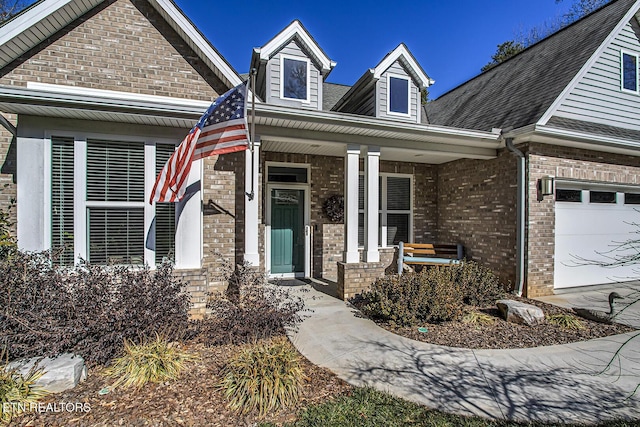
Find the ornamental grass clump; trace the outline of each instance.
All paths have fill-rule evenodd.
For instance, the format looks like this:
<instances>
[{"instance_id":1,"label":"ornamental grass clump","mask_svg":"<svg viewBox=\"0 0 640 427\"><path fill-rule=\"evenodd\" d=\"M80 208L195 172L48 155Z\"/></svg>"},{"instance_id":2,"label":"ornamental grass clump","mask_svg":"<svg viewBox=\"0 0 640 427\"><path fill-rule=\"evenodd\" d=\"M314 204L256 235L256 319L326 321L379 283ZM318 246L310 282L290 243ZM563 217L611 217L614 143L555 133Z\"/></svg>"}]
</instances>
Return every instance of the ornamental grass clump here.
<instances>
[{"instance_id":1,"label":"ornamental grass clump","mask_svg":"<svg viewBox=\"0 0 640 427\"><path fill-rule=\"evenodd\" d=\"M292 406L298 401L305 376L300 361L299 355L286 338L277 338L270 342L254 345L246 348L235 357L229 361L222 371L222 378L218 387L229 402L228 407L233 410L242 413L248 413L255 410L262 416L271 411Z\"/></svg>"},{"instance_id":2,"label":"ornamental grass clump","mask_svg":"<svg viewBox=\"0 0 640 427\"><path fill-rule=\"evenodd\" d=\"M0 424L8 424L15 417L24 412L29 410L30 406L49 394L46 390L35 384L45 373L41 370L37 370L35 366L26 374L21 374L14 369L9 369L5 366L0 365Z\"/></svg>"},{"instance_id":3,"label":"ornamental grass clump","mask_svg":"<svg viewBox=\"0 0 640 427\"><path fill-rule=\"evenodd\" d=\"M135 344L127 340L124 343L124 354L114 360L112 365L105 372L106 376L118 379L110 388L115 388L121 385L125 388L134 387L139 389L148 383L159 383L176 379L189 362L196 360L194 356L183 350L175 343L170 343L158 335L155 339L139 344Z\"/></svg>"},{"instance_id":4,"label":"ornamental grass clump","mask_svg":"<svg viewBox=\"0 0 640 427\"><path fill-rule=\"evenodd\" d=\"M564 313L559 314L555 314L547 316L547 322L554 325L558 326L564 329L573 330L580 330L585 328L584 323L579 319L572 315Z\"/></svg>"},{"instance_id":5,"label":"ornamental grass clump","mask_svg":"<svg viewBox=\"0 0 640 427\"><path fill-rule=\"evenodd\" d=\"M490 325L495 323L496 318L485 313L473 310L466 314L462 319L463 322L469 324L478 326L483 325Z\"/></svg>"}]
</instances>

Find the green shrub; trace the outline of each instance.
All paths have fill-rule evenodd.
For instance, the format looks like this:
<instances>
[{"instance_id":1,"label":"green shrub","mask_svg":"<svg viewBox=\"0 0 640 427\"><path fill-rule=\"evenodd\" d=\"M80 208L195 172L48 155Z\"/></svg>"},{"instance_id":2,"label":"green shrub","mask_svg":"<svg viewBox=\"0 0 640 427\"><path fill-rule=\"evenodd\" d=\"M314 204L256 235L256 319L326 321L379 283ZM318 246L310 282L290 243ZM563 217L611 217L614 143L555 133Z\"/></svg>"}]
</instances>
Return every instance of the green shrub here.
<instances>
[{"instance_id":1,"label":"green shrub","mask_svg":"<svg viewBox=\"0 0 640 427\"><path fill-rule=\"evenodd\" d=\"M124 354L114 360L112 365L105 371L106 375L117 379L112 388L122 385L126 388L133 386L139 388L150 382L158 383L177 378L187 362L195 360L195 357L180 349L175 343L171 343L157 335L155 339L146 341L140 344L135 344L127 340L124 343Z\"/></svg>"},{"instance_id":2,"label":"green shrub","mask_svg":"<svg viewBox=\"0 0 640 427\"><path fill-rule=\"evenodd\" d=\"M547 322L554 325L558 326L564 329L575 330L584 329L584 324L581 320L570 314L560 313L562 314L554 314L547 317Z\"/></svg>"},{"instance_id":3,"label":"green shrub","mask_svg":"<svg viewBox=\"0 0 640 427\"><path fill-rule=\"evenodd\" d=\"M249 343L284 334L285 328L294 326L302 320L300 313L304 308L304 301L299 297L292 295L288 288L267 283L264 273L258 272L247 264L239 265L233 270L228 262L222 262L224 277L229 283L226 293L211 295L206 306L211 311L199 325L199 333L207 345L233 344Z\"/></svg>"},{"instance_id":4,"label":"green shrub","mask_svg":"<svg viewBox=\"0 0 640 427\"><path fill-rule=\"evenodd\" d=\"M386 321L393 325L404 326L415 326L427 322L440 322L460 319L465 312L464 304L478 306L486 305L493 302L504 294L504 290L496 276L488 269L473 262L465 262L458 265L432 267L423 269L418 273L406 273L400 276L394 275L376 280L368 291L363 292L360 297L362 303L356 303L366 315L376 320Z\"/></svg>"},{"instance_id":5,"label":"green shrub","mask_svg":"<svg viewBox=\"0 0 640 427\"><path fill-rule=\"evenodd\" d=\"M430 269L424 269L418 273L408 273L401 276L389 276L376 280L372 285L370 290L363 292L361 296L365 302L361 307L362 312L375 319L386 321L393 325L402 326L413 326L428 322L438 322L458 319L463 314L462 295L459 288L453 284L451 270L445 267L437 267Z\"/></svg>"},{"instance_id":6,"label":"green shrub","mask_svg":"<svg viewBox=\"0 0 640 427\"><path fill-rule=\"evenodd\" d=\"M32 404L46 396L49 393L39 386L34 384L45 372L35 369L31 369L25 376L12 369L7 369L6 366L0 365L0 424L9 423L14 417L19 415Z\"/></svg>"},{"instance_id":7,"label":"green shrub","mask_svg":"<svg viewBox=\"0 0 640 427\"><path fill-rule=\"evenodd\" d=\"M58 266L50 262L49 253L24 253L16 250L8 259L0 259L0 329L3 333L0 337L0 346L7 349L9 359L39 356L52 356L65 352L71 352L82 355L88 363L104 364L120 353L125 339L134 340L160 333L170 339L177 337L188 327L189 296L184 290L184 285L173 276L172 266L168 263L160 264L154 272L146 268L133 268L122 266L105 266L82 263L72 268Z\"/></svg>"},{"instance_id":8,"label":"green shrub","mask_svg":"<svg viewBox=\"0 0 640 427\"><path fill-rule=\"evenodd\" d=\"M460 287L463 294L464 303L470 305L484 307L482 306L494 305L495 301L501 299L505 293L505 289L496 275L488 268L474 261L464 261L466 262L449 267L452 271L453 281Z\"/></svg>"},{"instance_id":9,"label":"green shrub","mask_svg":"<svg viewBox=\"0 0 640 427\"><path fill-rule=\"evenodd\" d=\"M258 409L260 417L273 410L294 405L298 400L304 378L304 374L297 351L291 345L286 338L277 338L269 343L257 344L245 349L227 363L222 372L222 379L218 387L229 401L228 408L243 413L247 413Z\"/></svg>"}]
</instances>

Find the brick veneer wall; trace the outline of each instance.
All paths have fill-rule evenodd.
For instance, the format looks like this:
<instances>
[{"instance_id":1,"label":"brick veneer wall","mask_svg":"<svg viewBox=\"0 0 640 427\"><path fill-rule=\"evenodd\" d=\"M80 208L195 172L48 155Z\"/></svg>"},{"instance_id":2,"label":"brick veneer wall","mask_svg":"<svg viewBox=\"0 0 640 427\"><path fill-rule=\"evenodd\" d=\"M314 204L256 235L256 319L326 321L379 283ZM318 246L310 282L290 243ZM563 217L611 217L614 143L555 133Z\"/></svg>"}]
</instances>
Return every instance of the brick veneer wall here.
<instances>
[{"instance_id":1,"label":"brick veneer wall","mask_svg":"<svg viewBox=\"0 0 640 427\"><path fill-rule=\"evenodd\" d=\"M378 278L384 276L385 265L382 263L355 263L347 264L343 262L337 263L338 269L337 296L345 301L366 289Z\"/></svg>"},{"instance_id":2,"label":"brick veneer wall","mask_svg":"<svg viewBox=\"0 0 640 427\"><path fill-rule=\"evenodd\" d=\"M262 170L266 170L266 162L276 162L309 164L311 179L310 215L312 230L313 249L312 272L313 277L323 278L334 281L338 280L337 262L342 261L344 248L344 224L333 222L327 218L322 209L324 202L332 195L344 195L344 159L340 157L264 152L262 156ZM432 165L381 161L380 172L391 173L410 174L414 176L414 233L416 241L434 241L436 233L437 204L436 179L436 167ZM381 250L381 260L385 268L394 266L395 250L390 248ZM261 212L265 215L264 209L266 205L263 197ZM266 186L266 174L262 183ZM361 160L360 169L364 168Z\"/></svg>"},{"instance_id":3,"label":"brick veneer wall","mask_svg":"<svg viewBox=\"0 0 640 427\"><path fill-rule=\"evenodd\" d=\"M640 185L640 158L636 157L604 153L586 150L531 143L524 147L528 158L528 190L527 264L526 294L530 297L534 297L553 294L555 234L555 206L554 197L545 197L543 201L537 201L537 181L544 176L553 176L560 178L593 182L614 183L626 185Z\"/></svg>"},{"instance_id":4,"label":"brick veneer wall","mask_svg":"<svg viewBox=\"0 0 640 427\"><path fill-rule=\"evenodd\" d=\"M99 5L0 70L0 84L20 86L26 86L27 81L139 93L144 94L210 100L226 90L219 80L186 44L179 36L145 0L108 0Z\"/></svg>"},{"instance_id":5,"label":"brick veneer wall","mask_svg":"<svg viewBox=\"0 0 640 427\"><path fill-rule=\"evenodd\" d=\"M514 284L516 268L516 232L517 170L516 158L506 150L502 150L496 159L488 160L458 160L438 166L438 238L441 243L462 243L465 247L467 258L483 263L490 268L506 283Z\"/></svg>"}]
</instances>

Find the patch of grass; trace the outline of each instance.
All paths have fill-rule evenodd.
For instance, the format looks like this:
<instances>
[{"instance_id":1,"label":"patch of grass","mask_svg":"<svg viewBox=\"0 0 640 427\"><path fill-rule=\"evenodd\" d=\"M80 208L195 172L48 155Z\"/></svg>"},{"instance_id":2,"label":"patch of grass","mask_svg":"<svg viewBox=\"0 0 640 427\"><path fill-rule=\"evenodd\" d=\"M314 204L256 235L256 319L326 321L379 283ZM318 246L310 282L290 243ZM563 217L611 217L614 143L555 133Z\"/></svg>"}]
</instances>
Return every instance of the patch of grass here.
<instances>
[{"instance_id":1,"label":"patch of grass","mask_svg":"<svg viewBox=\"0 0 640 427\"><path fill-rule=\"evenodd\" d=\"M406 401L375 390L371 388L355 388L352 394L339 397L326 403L312 406L302 411L295 422L285 423L282 427L407 427L529 427L558 426L558 424L550 424L535 422L525 423L497 420L490 420L477 417L469 417L445 413L427 408L418 404ZM612 421L599 425L603 427L625 427L638 426L637 422L631 421ZM275 427L275 424L263 423L259 427Z\"/></svg>"},{"instance_id":2,"label":"patch of grass","mask_svg":"<svg viewBox=\"0 0 640 427\"><path fill-rule=\"evenodd\" d=\"M462 320L465 323L478 326L481 325L490 325L494 323L496 319L494 317L482 312L475 311L471 311L465 315Z\"/></svg>"},{"instance_id":3,"label":"patch of grass","mask_svg":"<svg viewBox=\"0 0 640 427\"><path fill-rule=\"evenodd\" d=\"M323 426L340 427L400 427L411 426L420 427L443 426L463 426L474 427L499 425L479 418L470 418L446 414L430 410L423 406L397 398L370 388L356 388L351 395L340 397L330 402L309 407L301 413L297 421L290 424L285 424L285 427L319 427ZM262 427L269 426L263 423Z\"/></svg>"},{"instance_id":4,"label":"patch of grass","mask_svg":"<svg viewBox=\"0 0 640 427\"><path fill-rule=\"evenodd\" d=\"M7 424L15 417L21 414L25 408L29 408L30 404L37 402L49 393L40 386L34 385L36 381L41 378L44 373L42 370L38 370L35 366L25 376L12 369L7 369L6 366L0 365L0 424Z\"/></svg>"},{"instance_id":5,"label":"patch of grass","mask_svg":"<svg viewBox=\"0 0 640 427\"><path fill-rule=\"evenodd\" d=\"M126 388L133 387L140 388L149 382L158 383L177 378L187 362L192 361L195 357L182 350L176 345L157 335L155 339L141 344L134 344L126 339L124 343L124 355L115 359L112 365L105 370L106 375L117 379L111 388L115 388L121 385Z\"/></svg>"},{"instance_id":6,"label":"patch of grass","mask_svg":"<svg viewBox=\"0 0 640 427\"><path fill-rule=\"evenodd\" d=\"M270 411L295 404L298 400L304 376L299 355L286 338L278 338L268 343L258 344L248 347L229 362L223 369L223 377L218 387L229 401L228 407L236 412L247 413L257 409L261 417Z\"/></svg>"},{"instance_id":7,"label":"patch of grass","mask_svg":"<svg viewBox=\"0 0 640 427\"><path fill-rule=\"evenodd\" d=\"M584 323L579 319L574 316L569 314L562 313L560 314L554 314L547 317L547 322L554 325L558 326L564 329L577 330L584 329Z\"/></svg>"}]
</instances>

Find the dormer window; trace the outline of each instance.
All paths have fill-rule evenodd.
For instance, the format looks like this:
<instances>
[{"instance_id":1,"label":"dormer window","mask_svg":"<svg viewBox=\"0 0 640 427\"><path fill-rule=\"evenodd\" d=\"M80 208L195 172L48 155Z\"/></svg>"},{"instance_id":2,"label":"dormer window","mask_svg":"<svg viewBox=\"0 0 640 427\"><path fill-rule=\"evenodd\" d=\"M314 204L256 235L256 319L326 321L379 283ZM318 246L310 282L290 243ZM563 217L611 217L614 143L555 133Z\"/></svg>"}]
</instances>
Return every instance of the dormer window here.
<instances>
[{"instance_id":1,"label":"dormer window","mask_svg":"<svg viewBox=\"0 0 640 427\"><path fill-rule=\"evenodd\" d=\"M410 100L409 91L410 85L409 78L402 76L388 75L387 93L388 103L388 113L393 114L409 115L409 104Z\"/></svg>"},{"instance_id":2,"label":"dormer window","mask_svg":"<svg viewBox=\"0 0 640 427\"><path fill-rule=\"evenodd\" d=\"M309 88L310 84L309 61L306 59L291 57L283 55L281 57L281 97L285 99L292 99L305 102L309 102Z\"/></svg>"},{"instance_id":3,"label":"dormer window","mask_svg":"<svg viewBox=\"0 0 640 427\"><path fill-rule=\"evenodd\" d=\"M638 83L638 55L632 53L621 51L621 90L629 92L638 93L639 86Z\"/></svg>"}]
</instances>

